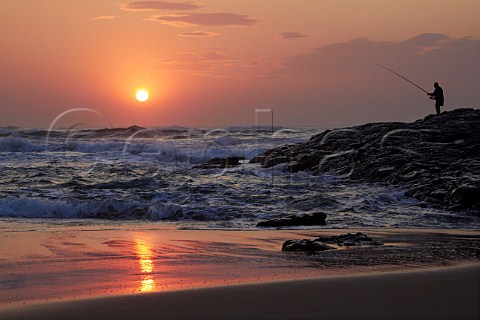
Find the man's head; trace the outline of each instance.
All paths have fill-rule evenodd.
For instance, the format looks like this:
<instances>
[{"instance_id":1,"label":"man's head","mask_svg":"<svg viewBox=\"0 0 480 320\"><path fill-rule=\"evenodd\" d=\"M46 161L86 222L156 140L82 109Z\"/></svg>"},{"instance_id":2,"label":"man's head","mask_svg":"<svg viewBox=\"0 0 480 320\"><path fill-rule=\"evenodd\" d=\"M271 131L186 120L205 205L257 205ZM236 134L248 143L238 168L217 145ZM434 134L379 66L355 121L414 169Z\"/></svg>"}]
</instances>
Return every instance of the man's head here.
<instances>
[{"instance_id":1,"label":"man's head","mask_svg":"<svg viewBox=\"0 0 480 320\"><path fill-rule=\"evenodd\" d=\"M439 86L438 82L435 82L434 85L435 88L439 87Z\"/></svg>"}]
</instances>

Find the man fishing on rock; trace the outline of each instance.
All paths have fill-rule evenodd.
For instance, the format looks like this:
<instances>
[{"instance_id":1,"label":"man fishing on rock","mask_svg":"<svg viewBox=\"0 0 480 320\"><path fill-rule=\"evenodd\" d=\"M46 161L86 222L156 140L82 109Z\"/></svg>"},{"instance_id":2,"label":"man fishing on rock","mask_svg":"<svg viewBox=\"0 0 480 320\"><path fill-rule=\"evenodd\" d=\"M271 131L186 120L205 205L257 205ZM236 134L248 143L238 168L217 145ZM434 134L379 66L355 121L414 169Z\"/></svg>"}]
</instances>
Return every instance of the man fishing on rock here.
<instances>
[{"instance_id":1,"label":"man fishing on rock","mask_svg":"<svg viewBox=\"0 0 480 320\"><path fill-rule=\"evenodd\" d=\"M441 114L440 113L440 107L444 105L444 100L443 89L439 86L438 82L435 82L434 85L435 90L431 93L427 93L430 97L430 99L435 100L435 107L437 115Z\"/></svg>"},{"instance_id":2,"label":"man fishing on rock","mask_svg":"<svg viewBox=\"0 0 480 320\"><path fill-rule=\"evenodd\" d=\"M393 70L387 67L377 63L374 63L374 64L391 72L400 77L411 84L424 92L431 97L429 98L432 99L436 101L435 106L437 115L441 114L440 113L440 107L444 105L444 100L443 89L439 86L438 82L435 82L434 85L435 89L434 92L430 93L415 83L400 74Z\"/></svg>"}]
</instances>

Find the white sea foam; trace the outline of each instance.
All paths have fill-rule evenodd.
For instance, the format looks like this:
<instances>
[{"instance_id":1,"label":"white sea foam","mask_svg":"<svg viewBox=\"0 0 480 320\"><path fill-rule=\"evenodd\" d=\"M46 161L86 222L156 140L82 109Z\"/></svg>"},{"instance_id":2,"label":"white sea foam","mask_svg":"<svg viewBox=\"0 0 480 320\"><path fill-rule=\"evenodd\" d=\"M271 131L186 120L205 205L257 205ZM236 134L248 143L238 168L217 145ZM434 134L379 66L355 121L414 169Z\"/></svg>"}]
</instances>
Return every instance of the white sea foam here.
<instances>
[{"instance_id":1,"label":"white sea foam","mask_svg":"<svg viewBox=\"0 0 480 320\"><path fill-rule=\"evenodd\" d=\"M407 197L402 190L351 182L348 178L331 175L315 176L308 172L289 174L285 164L266 169L247 163L249 159L277 145L307 141L316 130L279 128L272 135L270 129L235 127L215 129L193 129L174 126L158 128L133 127L121 129L55 130L48 135L45 130L14 128L1 128L0 147L0 186L0 217L78 219L92 218L111 219L138 219L180 221L203 221L211 226L254 227L258 221L289 214L302 214L325 210L329 227L353 227L357 226L384 227L480 227L480 218L464 213L448 213L423 206L417 201ZM240 166L223 169L199 169L194 166L216 158L225 158L234 156L247 158Z\"/></svg>"},{"instance_id":2,"label":"white sea foam","mask_svg":"<svg viewBox=\"0 0 480 320\"><path fill-rule=\"evenodd\" d=\"M117 219L134 219L139 218L139 210L143 210L141 218L147 218L153 220L163 220L171 218L182 213L182 207L177 205L171 204L155 203L151 206L132 202L105 200L88 200L84 201L74 200L60 200L29 198L17 198L11 196L0 200L0 216L5 217L44 218L55 218L59 219L70 218L94 218Z\"/></svg>"}]
</instances>

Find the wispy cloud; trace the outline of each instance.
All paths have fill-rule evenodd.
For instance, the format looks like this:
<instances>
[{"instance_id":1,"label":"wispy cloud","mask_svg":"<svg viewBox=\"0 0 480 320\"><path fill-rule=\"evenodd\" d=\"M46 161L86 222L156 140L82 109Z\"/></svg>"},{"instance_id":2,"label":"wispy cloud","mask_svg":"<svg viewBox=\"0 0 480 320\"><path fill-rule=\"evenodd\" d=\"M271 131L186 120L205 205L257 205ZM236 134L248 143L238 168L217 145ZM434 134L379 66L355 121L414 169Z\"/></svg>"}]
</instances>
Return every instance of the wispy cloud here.
<instances>
[{"instance_id":1,"label":"wispy cloud","mask_svg":"<svg viewBox=\"0 0 480 320\"><path fill-rule=\"evenodd\" d=\"M118 5L122 9L128 11L141 11L164 10L193 10L201 8L201 6L195 2L190 1L184 2L157 1L136 1Z\"/></svg>"},{"instance_id":2,"label":"wispy cloud","mask_svg":"<svg viewBox=\"0 0 480 320\"><path fill-rule=\"evenodd\" d=\"M192 31L194 32L188 32L176 34L179 36L186 37L211 37L216 36L219 34L215 32L196 31Z\"/></svg>"},{"instance_id":3,"label":"wispy cloud","mask_svg":"<svg viewBox=\"0 0 480 320\"><path fill-rule=\"evenodd\" d=\"M159 59L156 62L156 69L160 71L178 71L187 72L191 74L202 75L212 74L212 73L221 68L229 67L233 63L239 59L227 56L220 52L216 51L212 51L204 53L190 52L175 55L169 58Z\"/></svg>"},{"instance_id":4,"label":"wispy cloud","mask_svg":"<svg viewBox=\"0 0 480 320\"><path fill-rule=\"evenodd\" d=\"M119 16L116 16L111 15L107 16L99 16L89 19L93 21L104 20L113 20L119 18Z\"/></svg>"},{"instance_id":5,"label":"wispy cloud","mask_svg":"<svg viewBox=\"0 0 480 320\"><path fill-rule=\"evenodd\" d=\"M210 52L202 54L201 57L206 61L210 61L227 62L239 60L236 58L227 56L217 51L212 51L214 52Z\"/></svg>"},{"instance_id":6,"label":"wispy cloud","mask_svg":"<svg viewBox=\"0 0 480 320\"><path fill-rule=\"evenodd\" d=\"M251 26L256 24L257 20L245 15L229 13L194 13L190 14L177 14L157 15L151 18L151 20L158 21L164 24L180 27L201 26Z\"/></svg>"},{"instance_id":7,"label":"wispy cloud","mask_svg":"<svg viewBox=\"0 0 480 320\"><path fill-rule=\"evenodd\" d=\"M279 34L279 37L284 40L296 39L310 37L309 35L305 35L297 32L283 32Z\"/></svg>"}]
</instances>

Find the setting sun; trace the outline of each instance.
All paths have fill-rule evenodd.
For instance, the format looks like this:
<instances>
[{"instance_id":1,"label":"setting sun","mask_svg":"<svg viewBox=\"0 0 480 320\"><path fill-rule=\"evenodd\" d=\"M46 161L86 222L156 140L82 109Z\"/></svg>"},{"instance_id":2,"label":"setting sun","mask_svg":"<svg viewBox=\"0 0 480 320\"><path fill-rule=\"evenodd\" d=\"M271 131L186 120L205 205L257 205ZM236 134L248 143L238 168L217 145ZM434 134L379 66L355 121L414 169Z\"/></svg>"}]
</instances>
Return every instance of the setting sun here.
<instances>
[{"instance_id":1,"label":"setting sun","mask_svg":"<svg viewBox=\"0 0 480 320\"><path fill-rule=\"evenodd\" d=\"M144 89L138 89L136 93L136 100L140 102L144 102L148 100L149 98L149 92Z\"/></svg>"}]
</instances>

